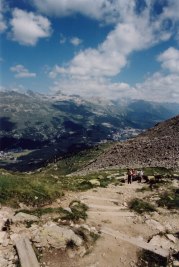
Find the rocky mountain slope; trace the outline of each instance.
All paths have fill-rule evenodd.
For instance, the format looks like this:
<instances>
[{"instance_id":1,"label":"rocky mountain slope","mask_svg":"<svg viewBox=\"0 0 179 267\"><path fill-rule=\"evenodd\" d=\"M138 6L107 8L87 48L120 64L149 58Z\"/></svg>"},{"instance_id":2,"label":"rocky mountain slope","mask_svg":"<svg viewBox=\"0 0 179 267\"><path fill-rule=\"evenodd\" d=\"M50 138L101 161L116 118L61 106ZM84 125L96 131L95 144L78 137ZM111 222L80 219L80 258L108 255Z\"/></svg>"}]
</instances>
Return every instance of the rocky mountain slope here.
<instances>
[{"instance_id":1,"label":"rocky mountain slope","mask_svg":"<svg viewBox=\"0 0 179 267\"><path fill-rule=\"evenodd\" d=\"M147 166L150 167L156 167L179 168L179 115L173 118L164 122L158 124L154 127L134 138L124 142L120 142L116 143L111 147L104 152L95 160L84 169L91 170L118 166L123 167L138 168Z\"/></svg>"},{"instance_id":2,"label":"rocky mountain slope","mask_svg":"<svg viewBox=\"0 0 179 267\"><path fill-rule=\"evenodd\" d=\"M29 149L35 149L58 144L62 149L67 150L71 147L89 145L93 145L102 141L112 140L117 141L126 139L137 134L161 121L169 118L179 113L179 104L163 104L143 101L139 100L133 101L120 100L112 101L106 101L99 99L91 99L85 100L80 97L75 95L71 96L66 96L59 93L55 95L43 95L29 91L25 93L20 93L13 91L0 92L1 103L0 131L0 150L16 148Z\"/></svg>"}]
</instances>

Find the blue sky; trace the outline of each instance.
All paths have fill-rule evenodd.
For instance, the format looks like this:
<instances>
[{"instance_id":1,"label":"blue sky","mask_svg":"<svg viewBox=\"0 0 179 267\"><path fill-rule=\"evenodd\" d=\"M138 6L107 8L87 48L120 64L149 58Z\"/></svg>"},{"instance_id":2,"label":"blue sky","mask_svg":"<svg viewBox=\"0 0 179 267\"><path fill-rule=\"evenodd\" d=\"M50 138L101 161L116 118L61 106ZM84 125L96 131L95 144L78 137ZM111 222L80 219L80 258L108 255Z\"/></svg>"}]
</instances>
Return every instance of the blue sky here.
<instances>
[{"instance_id":1,"label":"blue sky","mask_svg":"<svg viewBox=\"0 0 179 267\"><path fill-rule=\"evenodd\" d=\"M112 99L125 98L150 100L164 102L179 102L179 0L52 0L11 0L7 1L1 0L0 12L1 52L0 58L1 70L1 90L8 89L22 91L29 89L33 91L44 93L55 93L60 91L66 94L78 94L84 97L100 97Z\"/></svg>"}]
</instances>

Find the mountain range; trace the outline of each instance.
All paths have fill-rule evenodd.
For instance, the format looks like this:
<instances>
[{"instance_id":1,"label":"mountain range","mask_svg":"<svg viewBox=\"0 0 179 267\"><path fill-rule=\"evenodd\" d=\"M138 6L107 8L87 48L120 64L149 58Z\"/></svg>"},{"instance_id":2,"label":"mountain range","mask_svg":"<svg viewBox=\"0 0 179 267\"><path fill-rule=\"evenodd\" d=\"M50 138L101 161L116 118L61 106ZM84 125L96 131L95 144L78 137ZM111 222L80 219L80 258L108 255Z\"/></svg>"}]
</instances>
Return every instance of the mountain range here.
<instances>
[{"instance_id":1,"label":"mountain range","mask_svg":"<svg viewBox=\"0 0 179 267\"><path fill-rule=\"evenodd\" d=\"M172 117L179 113L179 104L172 103L161 103L149 102L141 100L126 100L122 99L110 101L96 98L86 100L77 95L67 96L59 92L53 95L45 95L29 91L22 93L11 91L0 92L1 103L0 132L0 150L7 150L20 148L25 149L39 149L50 146L57 145L61 150L66 152L70 151L74 151L84 147L111 140L114 141L124 140L130 137L135 136L144 130L153 126L157 123Z\"/></svg>"}]
</instances>

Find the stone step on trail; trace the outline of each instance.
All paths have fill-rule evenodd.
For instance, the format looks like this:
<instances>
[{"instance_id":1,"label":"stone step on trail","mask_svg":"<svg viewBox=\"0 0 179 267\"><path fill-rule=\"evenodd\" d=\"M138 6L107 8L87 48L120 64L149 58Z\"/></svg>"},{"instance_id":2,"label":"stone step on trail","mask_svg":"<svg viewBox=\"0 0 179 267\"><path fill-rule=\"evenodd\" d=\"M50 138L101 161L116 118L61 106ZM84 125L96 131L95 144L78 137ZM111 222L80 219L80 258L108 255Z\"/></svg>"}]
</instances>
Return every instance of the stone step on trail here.
<instances>
[{"instance_id":1,"label":"stone step on trail","mask_svg":"<svg viewBox=\"0 0 179 267\"><path fill-rule=\"evenodd\" d=\"M121 240L128 242L133 245L138 247L152 252L165 258L168 258L169 256L169 251L160 247L161 246L155 246L150 244L139 238L135 237L130 237L120 232L106 227L102 227L101 229L101 233L109 235Z\"/></svg>"},{"instance_id":2,"label":"stone step on trail","mask_svg":"<svg viewBox=\"0 0 179 267\"><path fill-rule=\"evenodd\" d=\"M90 199L97 200L105 201L116 202L120 201L118 199L108 198L94 196L88 195L86 196L82 196L81 195L80 200Z\"/></svg>"},{"instance_id":3,"label":"stone step on trail","mask_svg":"<svg viewBox=\"0 0 179 267\"><path fill-rule=\"evenodd\" d=\"M21 267L40 267L40 264L39 264L34 251L31 244L29 239L27 238L29 237L24 236L20 237L20 236L16 238L15 237L14 242L19 256L20 262Z\"/></svg>"},{"instance_id":4,"label":"stone step on trail","mask_svg":"<svg viewBox=\"0 0 179 267\"><path fill-rule=\"evenodd\" d=\"M134 213L126 211L88 211L88 215L91 216L89 215L93 216L92 215L98 216L96 215L102 216L104 217L105 215L108 219L111 216L126 217L136 217L136 215Z\"/></svg>"},{"instance_id":5,"label":"stone step on trail","mask_svg":"<svg viewBox=\"0 0 179 267\"><path fill-rule=\"evenodd\" d=\"M106 212L111 211L120 211L126 209L126 207L122 206L114 206L100 205L90 204L83 202L84 203L89 207L89 210L95 210L93 209L97 210L106 211Z\"/></svg>"}]
</instances>

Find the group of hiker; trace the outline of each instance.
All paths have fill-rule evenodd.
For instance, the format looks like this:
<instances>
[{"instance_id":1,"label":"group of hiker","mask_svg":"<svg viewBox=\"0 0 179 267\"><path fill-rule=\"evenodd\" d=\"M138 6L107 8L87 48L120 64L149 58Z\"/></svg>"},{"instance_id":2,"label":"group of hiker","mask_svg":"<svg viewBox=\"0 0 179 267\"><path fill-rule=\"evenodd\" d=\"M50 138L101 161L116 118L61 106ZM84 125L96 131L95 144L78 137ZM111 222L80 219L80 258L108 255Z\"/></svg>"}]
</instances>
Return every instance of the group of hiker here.
<instances>
[{"instance_id":1,"label":"group of hiker","mask_svg":"<svg viewBox=\"0 0 179 267\"><path fill-rule=\"evenodd\" d=\"M133 183L131 182L134 181L138 180L139 184L141 182L144 174L142 170L138 170L138 171L134 169L127 169L127 174L128 184L129 184Z\"/></svg>"}]
</instances>

